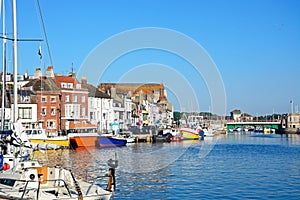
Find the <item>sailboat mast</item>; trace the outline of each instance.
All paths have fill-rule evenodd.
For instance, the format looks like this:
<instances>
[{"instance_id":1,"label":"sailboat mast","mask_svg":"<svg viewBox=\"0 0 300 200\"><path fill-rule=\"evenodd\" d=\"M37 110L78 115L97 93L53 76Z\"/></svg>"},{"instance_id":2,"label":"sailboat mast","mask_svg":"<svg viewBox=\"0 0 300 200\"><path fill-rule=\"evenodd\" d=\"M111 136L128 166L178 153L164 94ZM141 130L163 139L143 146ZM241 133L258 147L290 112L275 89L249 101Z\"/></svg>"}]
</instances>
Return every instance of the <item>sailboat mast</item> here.
<instances>
[{"instance_id":1,"label":"sailboat mast","mask_svg":"<svg viewBox=\"0 0 300 200\"><path fill-rule=\"evenodd\" d=\"M2 42L3 46L2 64L3 68L2 85L2 90L1 115L1 130L3 131L5 127L5 108L6 90L6 42L7 44L6 35L6 30L5 13L5 5L4 0L1 1L2 20L2 24L3 38Z\"/></svg>"},{"instance_id":2,"label":"sailboat mast","mask_svg":"<svg viewBox=\"0 0 300 200\"><path fill-rule=\"evenodd\" d=\"M17 68L18 70L17 55L17 27L16 10L16 0L12 0L12 4L13 22L13 66L14 72L13 70L14 77L14 106L13 111L14 113L13 118L13 122L16 122L18 117L18 101L17 86L17 77L18 73Z\"/></svg>"}]
</instances>

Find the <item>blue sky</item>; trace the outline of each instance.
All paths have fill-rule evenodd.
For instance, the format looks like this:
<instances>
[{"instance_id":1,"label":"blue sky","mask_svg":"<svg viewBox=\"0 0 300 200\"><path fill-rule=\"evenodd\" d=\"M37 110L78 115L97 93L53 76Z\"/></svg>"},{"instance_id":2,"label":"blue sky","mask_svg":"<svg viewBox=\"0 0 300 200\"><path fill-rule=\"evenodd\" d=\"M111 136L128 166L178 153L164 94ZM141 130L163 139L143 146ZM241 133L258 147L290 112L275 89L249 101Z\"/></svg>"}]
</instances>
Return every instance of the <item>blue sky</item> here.
<instances>
[{"instance_id":1,"label":"blue sky","mask_svg":"<svg viewBox=\"0 0 300 200\"><path fill-rule=\"evenodd\" d=\"M216 65L224 84L226 96L226 114L236 108L253 115L262 115L275 113L285 113L291 110L290 100L293 99L294 106L300 104L300 91L299 87L300 67L300 2L296 0L247 0L191 0L187 1L179 0L132 0L128 1L116 0L105 1L99 0L76 1L40 0L54 66L56 73L67 74L73 66L75 72L79 70L84 62L93 50L101 43L115 35L129 30L146 27L156 27L170 29L186 35L202 46ZM183 100L177 98L175 88L169 87L170 99L174 104L176 110L187 110L197 108L201 111L207 111L212 109L212 101L205 80L195 72L187 61L169 52L150 49L145 49L138 51L130 52L113 62L101 79L102 82L116 82L125 77L127 72L140 66L146 66L150 63L156 63L167 66L181 74L186 73L185 77L194 91L198 101L197 105L192 101L186 100L184 105L178 106ZM44 38L35 0L27 1L18 1L18 38ZM37 54L40 43L19 43L19 71L22 73L28 70L29 74L33 74L35 68L51 65L45 43L42 43L43 53L42 65ZM167 83L172 77L159 77L162 82ZM8 70L12 70L10 53L8 59ZM139 79L148 72L137 71ZM6 2L8 9L7 14L10 13L11 5L10 1ZM183 84L178 83L178 89ZM154 77L152 81L157 81Z\"/></svg>"}]
</instances>

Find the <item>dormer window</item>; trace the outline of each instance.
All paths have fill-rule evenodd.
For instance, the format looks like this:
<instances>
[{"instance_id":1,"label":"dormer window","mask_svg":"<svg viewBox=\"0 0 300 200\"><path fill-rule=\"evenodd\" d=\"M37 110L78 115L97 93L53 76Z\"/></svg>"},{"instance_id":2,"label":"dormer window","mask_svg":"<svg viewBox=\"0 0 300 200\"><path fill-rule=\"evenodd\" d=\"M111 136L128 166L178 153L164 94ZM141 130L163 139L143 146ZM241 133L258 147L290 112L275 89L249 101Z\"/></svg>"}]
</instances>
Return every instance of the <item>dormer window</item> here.
<instances>
[{"instance_id":1,"label":"dormer window","mask_svg":"<svg viewBox=\"0 0 300 200\"><path fill-rule=\"evenodd\" d=\"M61 83L61 88L67 88L67 83Z\"/></svg>"}]
</instances>

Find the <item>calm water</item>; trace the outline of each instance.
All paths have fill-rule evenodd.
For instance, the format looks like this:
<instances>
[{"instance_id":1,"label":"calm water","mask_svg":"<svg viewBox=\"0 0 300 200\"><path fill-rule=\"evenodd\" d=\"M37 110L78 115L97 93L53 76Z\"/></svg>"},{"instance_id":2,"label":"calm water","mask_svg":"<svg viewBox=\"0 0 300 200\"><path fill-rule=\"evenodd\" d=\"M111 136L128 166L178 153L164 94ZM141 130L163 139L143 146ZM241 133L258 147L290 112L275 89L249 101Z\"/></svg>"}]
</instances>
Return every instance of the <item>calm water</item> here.
<instances>
[{"instance_id":1,"label":"calm water","mask_svg":"<svg viewBox=\"0 0 300 200\"><path fill-rule=\"evenodd\" d=\"M120 148L100 149L90 149L66 150L59 152L52 152L42 155L35 155L40 159L51 164L56 163L72 168L76 175L105 186L106 178L101 177L105 174L107 167L105 161L117 155L119 162L119 166L117 170L117 190L113 199L300 199L300 135L261 135L249 134L247 135L231 135L208 138L203 142L189 142L149 144L145 143L135 144Z\"/></svg>"}]
</instances>

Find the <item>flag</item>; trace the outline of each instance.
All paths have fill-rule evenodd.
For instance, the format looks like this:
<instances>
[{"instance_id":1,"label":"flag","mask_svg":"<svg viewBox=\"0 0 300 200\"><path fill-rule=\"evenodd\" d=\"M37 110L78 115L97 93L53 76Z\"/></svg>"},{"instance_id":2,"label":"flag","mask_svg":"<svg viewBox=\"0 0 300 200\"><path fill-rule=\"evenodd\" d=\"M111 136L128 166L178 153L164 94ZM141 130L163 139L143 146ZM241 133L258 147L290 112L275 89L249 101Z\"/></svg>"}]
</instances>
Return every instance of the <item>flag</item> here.
<instances>
[{"instance_id":1,"label":"flag","mask_svg":"<svg viewBox=\"0 0 300 200\"><path fill-rule=\"evenodd\" d=\"M290 100L290 103L293 103L293 100Z\"/></svg>"},{"instance_id":2,"label":"flag","mask_svg":"<svg viewBox=\"0 0 300 200\"><path fill-rule=\"evenodd\" d=\"M40 55L40 59L42 59L42 50L40 45L38 52L39 57Z\"/></svg>"}]
</instances>

